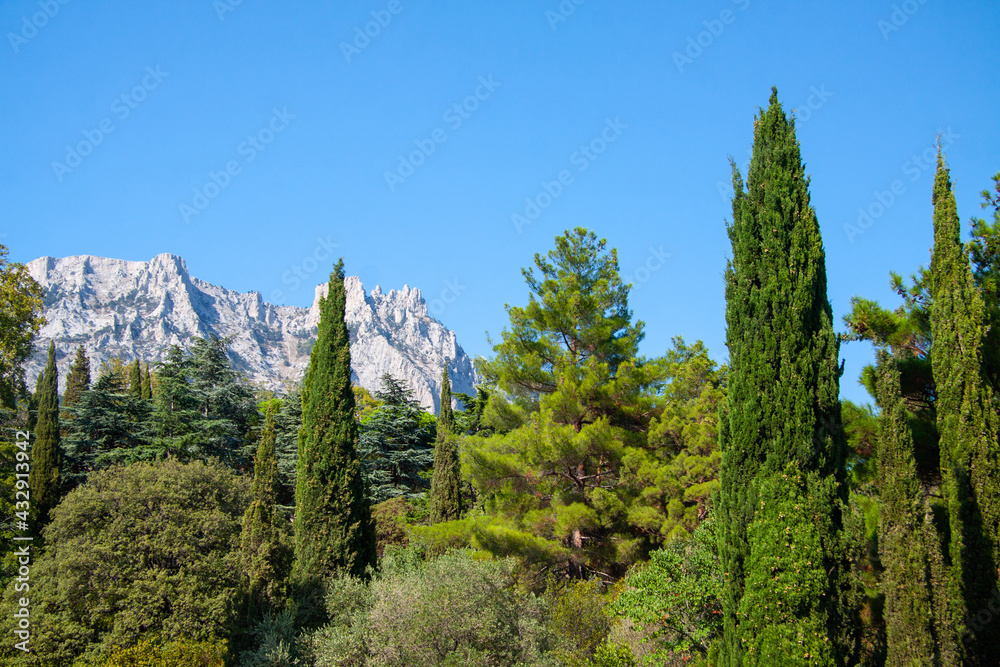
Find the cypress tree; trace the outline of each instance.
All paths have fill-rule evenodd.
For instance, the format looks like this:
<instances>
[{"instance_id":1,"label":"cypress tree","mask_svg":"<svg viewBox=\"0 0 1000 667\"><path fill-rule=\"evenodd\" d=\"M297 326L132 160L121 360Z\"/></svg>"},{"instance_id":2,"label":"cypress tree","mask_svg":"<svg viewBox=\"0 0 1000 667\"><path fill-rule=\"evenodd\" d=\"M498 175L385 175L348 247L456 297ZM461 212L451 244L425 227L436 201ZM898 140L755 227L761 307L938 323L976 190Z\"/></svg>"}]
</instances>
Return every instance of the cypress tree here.
<instances>
[{"instance_id":1,"label":"cypress tree","mask_svg":"<svg viewBox=\"0 0 1000 667\"><path fill-rule=\"evenodd\" d=\"M144 400L152 400L152 390L149 366L147 361L144 366L141 383L141 388L140 397Z\"/></svg>"},{"instance_id":2,"label":"cypress tree","mask_svg":"<svg viewBox=\"0 0 1000 667\"><path fill-rule=\"evenodd\" d=\"M993 664L1000 653L1000 632L978 631L974 616L997 602L997 542L1000 529L1000 467L997 463L997 419L992 392L983 378L982 345L986 333L984 301L974 282L971 268L960 238L960 224L948 170L939 150L933 195L934 243L930 271L932 300L931 327L934 344L933 361L942 485L948 512L952 611L959 620L967 618L969 632L964 632L966 659L972 664Z\"/></svg>"},{"instance_id":3,"label":"cypress tree","mask_svg":"<svg viewBox=\"0 0 1000 667\"><path fill-rule=\"evenodd\" d=\"M252 486L252 500L242 520L241 545L242 570L246 578L247 604L247 617L250 622L258 620L266 614L277 610L283 598L283 588L290 563L289 553L284 543L275 512L280 486L275 448L275 422L274 403L268 405L260 441L254 461L254 474Z\"/></svg>"},{"instance_id":4,"label":"cypress tree","mask_svg":"<svg viewBox=\"0 0 1000 667\"><path fill-rule=\"evenodd\" d=\"M446 359L442 374L441 394L434 455L434 464L430 495L430 519L432 523L460 519L462 512L461 475L458 452L452 431L454 423L452 405L452 396Z\"/></svg>"},{"instance_id":5,"label":"cypress tree","mask_svg":"<svg viewBox=\"0 0 1000 667\"><path fill-rule=\"evenodd\" d=\"M364 577L367 567L376 565L376 539L361 464L356 451L358 427L354 417L355 404L351 383L349 334L345 321L346 296L343 263L340 259L330 277L327 296L320 301L320 320L316 342L310 355L310 363L302 388L302 427L299 431L294 520L295 556L292 578L301 596L308 600L318 595L321 582L330 576L340 573Z\"/></svg>"},{"instance_id":6,"label":"cypress tree","mask_svg":"<svg viewBox=\"0 0 1000 667\"><path fill-rule=\"evenodd\" d=\"M128 393L132 398L141 399L142 395L141 387L142 381L142 376L140 363L138 359L136 359L129 366Z\"/></svg>"},{"instance_id":7,"label":"cypress tree","mask_svg":"<svg viewBox=\"0 0 1000 667\"><path fill-rule=\"evenodd\" d=\"M31 452L31 469L29 475L29 485L31 502L39 528L47 524L49 520L49 513L59 502L62 455L60 443L59 409L57 387L57 372L54 342L50 342L46 367L36 390L38 405L38 416L35 428L35 437Z\"/></svg>"},{"instance_id":8,"label":"cypress tree","mask_svg":"<svg viewBox=\"0 0 1000 667\"><path fill-rule=\"evenodd\" d=\"M68 408L78 401L82 392L89 390L91 381L90 370L90 362L82 345L77 348L73 362L67 375L62 404L63 409Z\"/></svg>"},{"instance_id":9,"label":"cypress tree","mask_svg":"<svg viewBox=\"0 0 1000 667\"><path fill-rule=\"evenodd\" d=\"M853 647L843 606L847 578L839 544L846 498L845 443L840 415L838 341L832 326L832 311L826 295L825 255L794 128L772 90L769 107L755 118L754 144L746 191L739 171L733 164L733 221L727 226L734 254L726 269L727 339L731 361L727 399L720 424L721 465L719 507L721 521L720 554L726 579L720 665L768 664L769 656L782 655L781 664L843 664ZM781 544L803 544L803 548L781 552Z\"/></svg>"},{"instance_id":10,"label":"cypress tree","mask_svg":"<svg viewBox=\"0 0 1000 667\"><path fill-rule=\"evenodd\" d=\"M877 480L880 503L879 557L883 567L882 587L885 597L884 613L887 648L886 667L902 667L912 665L955 665L960 663L960 647L955 623L948 601L947 576L931 507L924 499L913 453L914 442L900 385L900 374L896 361L884 352L880 352L877 367L877 400L881 408L877 446L878 472Z\"/></svg>"}]
</instances>

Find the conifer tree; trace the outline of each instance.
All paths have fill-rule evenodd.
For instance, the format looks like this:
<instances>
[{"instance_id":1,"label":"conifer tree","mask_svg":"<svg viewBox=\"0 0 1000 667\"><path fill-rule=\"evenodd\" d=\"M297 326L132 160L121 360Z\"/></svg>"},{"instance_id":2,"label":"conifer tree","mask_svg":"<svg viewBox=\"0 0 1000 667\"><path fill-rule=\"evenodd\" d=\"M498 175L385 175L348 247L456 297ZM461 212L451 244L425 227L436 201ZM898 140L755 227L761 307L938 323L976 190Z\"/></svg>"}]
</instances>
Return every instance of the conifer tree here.
<instances>
[{"instance_id":1,"label":"conifer tree","mask_svg":"<svg viewBox=\"0 0 1000 667\"><path fill-rule=\"evenodd\" d=\"M290 564L290 554L284 543L279 521L274 512L280 487L275 449L275 425L274 404L268 404L265 420L254 462L254 474L252 486L252 500L243 517L241 536L242 570L246 578L247 594L247 620L252 623L267 614L278 610L283 598L283 589Z\"/></svg>"},{"instance_id":2,"label":"conifer tree","mask_svg":"<svg viewBox=\"0 0 1000 667\"><path fill-rule=\"evenodd\" d=\"M69 408L78 401L82 392L89 390L91 381L90 368L90 362L82 345L77 348L73 362L67 375L62 404L63 409Z\"/></svg>"},{"instance_id":3,"label":"conifer tree","mask_svg":"<svg viewBox=\"0 0 1000 667\"><path fill-rule=\"evenodd\" d=\"M933 196L934 214L934 241L930 273L932 298L931 327L934 344L933 361L942 484L949 515L952 611L958 619L963 619L989 607L997 594L998 541L1000 534L1000 469L998 465L997 420L992 392L984 380L982 344L986 333L984 301L974 282L971 268L960 237L960 225L948 170L939 150ZM971 664L993 664L1000 651L1000 632L969 632L964 634L966 657Z\"/></svg>"},{"instance_id":4,"label":"conifer tree","mask_svg":"<svg viewBox=\"0 0 1000 667\"><path fill-rule=\"evenodd\" d=\"M434 457L434 464L430 495L430 519L432 524L461 518L463 507L461 488L461 473L458 453L453 432L453 417L451 388L446 359L442 374L442 385Z\"/></svg>"},{"instance_id":5,"label":"conifer tree","mask_svg":"<svg viewBox=\"0 0 1000 667\"><path fill-rule=\"evenodd\" d=\"M295 539L295 557L292 579L302 597L312 599L318 594L320 582L337 573L364 576L368 567L376 564L375 532L362 469L356 450L358 428L354 417L355 407L351 381L349 334L345 321L346 296L343 263L340 259L330 277L328 293L320 302L320 320L316 342L311 352L309 366L302 388L302 427L299 433L294 527Z\"/></svg>"},{"instance_id":6,"label":"conifer tree","mask_svg":"<svg viewBox=\"0 0 1000 667\"><path fill-rule=\"evenodd\" d=\"M38 417L34 432L35 436L31 451L31 469L29 475L30 498L39 528L48 523L50 510L58 504L60 491L60 474L62 462L57 384L57 373L54 342L50 342L46 367L36 390L38 402Z\"/></svg>"},{"instance_id":7,"label":"conifer tree","mask_svg":"<svg viewBox=\"0 0 1000 667\"><path fill-rule=\"evenodd\" d=\"M147 401L152 400L152 390L149 366L148 361L144 365L141 382L140 398Z\"/></svg>"},{"instance_id":8,"label":"conifer tree","mask_svg":"<svg viewBox=\"0 0 1000 667\"><path fill-rule=\"evenodd\" d=\"M768 107L755 119L754 143L746 190L738 169L733 164L733 221L727 228L734 254L726 269L727 339L731 361L726 405L720 424L720 556L725 574L724 632L719 665L729 666L765 664L779 654L783 664L843 664L853 647L844 618L845 559L839 555L842 509L846 501L845 443L840 416L838 345L826 292L825 255L792 120L787 119L773 88ZM785 542L803 547L782 552Z\"/></svg>"},{"instance_id":9,"label":"conifer tree","mask_svg":"<svg viewBox=\"0 0 1000 667\"><path fill-rule=\"evenodd\" d=\"M881 409L877 450L880 508L879 557L883 567L882 590L885 596L886 667L901 667L909 665L959 665L960 648L956 627L948 599L947 575L931 508L924 500L913 454L914 444L904 400L900 387L900 374L896 361L884 352L880 352L877 369L877 398Z\"/></svg>"},{"instance_id":10,"label":"conifer tree","mask_svg":"<svg viewBox=\"0 0 1000 667\"><path fill-rule=\"evenodd\" d=\"M132 398L141 399L142 392L141 390L142 378L140 362L137 358L129 366L128 389L128 393Z\"/></svg>"}]
</instances>

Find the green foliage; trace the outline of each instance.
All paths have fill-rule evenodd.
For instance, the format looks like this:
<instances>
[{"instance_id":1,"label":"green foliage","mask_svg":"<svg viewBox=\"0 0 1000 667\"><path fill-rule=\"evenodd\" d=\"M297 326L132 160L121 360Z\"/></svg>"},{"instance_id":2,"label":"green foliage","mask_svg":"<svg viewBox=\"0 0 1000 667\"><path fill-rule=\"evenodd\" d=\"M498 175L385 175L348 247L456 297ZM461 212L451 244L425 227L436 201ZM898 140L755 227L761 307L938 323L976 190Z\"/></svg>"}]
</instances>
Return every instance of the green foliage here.
<instances>
[{"instance_id":1,"label":"green foliage","mask_svg":"<svg viewBox=\"0 0 1000 667\"><path fill-rule=\"evenodd\" d=\"M835 664L847 659L853 644L848 610L842 608L847 565L838 549L843 508L846 504L846 446L840 416L838 342L832 326L832 311L826 295L825 255L794 128L772 90L769 107L755 119L753 152L745 190L740 172L733 164L733 222L727 227L734 254L726 270L727 339L730 355L727 401L720 436L723 460L720 475L720 554L728 585L723 599L724 637L719 664L730 667L767 659L771 651L794 653L804 660L800 639L809 646L810 664ZM782 496L776 479L786 474L789 464L809 480L809 487L801 487L802 497ZM785 526L796 531L787 538L801 549L792 559L773 553L773 538L784 538ZM760 587L773 579L769 566L780 566L781 589L751 590L751 581ZM754 598L767 594L765 615L744 597L752 593ZM776 501L762 506L755 494L766 490ZM814 519L802 514L806 506L817 513Z\"/></svg>"},{"instance_id":2,"label":"green foliage","mask_svg":"<svg viewBox=\"0 0 1000 667\"><path fill-rule=\"evenodd\" d=\"M295 636L294 614L291 608L276 614L268 614L253 627L252 634L254 647L240 653L238 667L292 667L303 664L300 660L298 646Z\"/></svg>"},{"instance_id":3,"label":"green foliage","mask_svg":"<svg viewBox=\"0 0 1000 667\"><path fill-rule=\"evenodd\" d=\"M101 667L223 667L227 653L226 641L193 641L185 639L178 639L163 646L151 640L144 640L134 646L114 650L109 658L101 664Z\"/></svg>"},{"instance_id":4,"label":"green foliage","mask_svg":"<svg viewBox=\"0 0 1000 667\"><path fill-rule=\"evenodd\" d=\"M66 378L62 404L63 410L72 406L80 399L82 393L90 389L91 380L90 367L90 362L82 345L79 345L76 351L74 359Z\"/></svg>"},{"instance_id":5,"label":"green foliage","mask_svg":"<svg viewBox=\"0 0 1000 667\"><path fill-rule=\"evenodd\" d=\"M291 553L288 536L282 525L281 515L275 511L279 490L277 463L275 456L275 435L273 406L269 406L254 463L254 472L251 503L243 516L241 536L241 571L246 579L247 603L247 621L252 622L257 621L265 614L279 610L284 603L286 585L291 563Z\"/></svg>"},{"instance_id":6,"label":"green foliage","mask_svg":"<svg viewBox=\"0 0 1000 667\"><path fill-rule=\"evenodd\" d=\"M337 263L329 281L328 294L319 302L320 320L317 339L310 356L310 363L302 389L302 427L299 431L294 523L295 557L292 578L304 598L315 598L320 582L337 573L361 576L376 562L376 539L364 476L356 448L358 433L352 387L348 330L344 320L346 301L343 260Z\"/></svg>"},{"instance_id":7,"label":"green foliage","mask_svg":"<svg viewBox=\"0 0 1000 667\"><path fill-rule=\"evenodd\" d=\"M912 454L913 444L899 382L899 373L893 360L884 351L879 355L877 391L882 408L878 442L879 451L878 482L881 503L879 548L881 562L885 569L882 579L882 589L885 595L885 614L887 649L886 665L895 666L918 664L958 664L960 657L958 638L948 602L946 572L930 505L924 501Z\"/></svg>"},{"instance_id":8,"label":"green foliage","mask_svg":"<svg viewBox=\"0 0 1000 667\"><path fill-rule=\"evenodd\" d=\"M8 247L0 243L0 407L14 408L17 397L26 393L24 374L24 362L32 355L34 338L46 320L42 317L44 289L30 276L24 264L7 262Z\"/></svg>"},{"instance_id":9,"label":"green foliage","mask_svg":"<svg viewBox=\"0 0 1000 667\"><path fill-rule=\"evenodd\" d=\"M128 367L128 394L135 399L142 400L142 372L139 360L135 359Z\"/></svg>"},{"instance_id":10,"label":"green foliage","mask_svg":"<svg viewBox=\"0 0 1000 667\"><path fill-rule=\"evenodd\" d=\"M379 406L370 412L361 423L357 450L363 462L371 503L377 503L399 496L413 498L423 494L428 487L427 474L433 462L433 451L431 447L432 430L425 425L422 407L413 397L412 391L388 373L381 377L382 388L373 395Z\"/></svg>"},{"instance_id":11,"label":"green foliage","mask_svg":"<svg viewBox=\"0 0 1000 667\"><path fill-rule=\"evenodd\" d=\"M31 466L29 479L30 499L35 521L35 528L39 530L48 523L51 510L58 504L61 493L61 470L63 463L57 384L57 372L54 343L50 342L45 370L36 388L36 395L38 403L38 418L31 447Z\"/></svg>"},{"instance_id":12,"label":"green foliage","mask_svg":"<svg viewBox=\"0 0 1000 667\"><path fill-rule=\"evenodd\" d=\"M238 557L240 519L248 503L247 483L219 464L185 463L174 460L112 468L98 473L70 493L52 513L52 520L45 532L47 549L34 561L31 573L33 645L36 652L57 664L68 664L78 657L89 659L109 656L114 647L133 646L143 639L213 641L230 636L240 593ZM12 612L19 594L8 587L0 614L0 631L11 637ZM15 651L7 642L0 649L8 658Z\"/></svg>"},{"instance_id":13,"label":"green foliage","mask_svg":"<svg viewBox=\"0 0 1000 667\"><path fill-rule=\"evenodd\" d=\"M544 626L544 602L515 588L514 562L503 560L476 561L465 551L452 551L423 562L411 551L393 551L384 558L381 572L368 584L352 577L332 580L326 602L331 621L312 636L311 643L317 666L340 665L395 667L437 667L442 665L469 667L492 667L541 665L542 654L548 646L549 635Z\"/></svg>"},{"instance_id":14,"label":"green foliage","mask_svg":"<svg viewBox=\"0 0 1000 667\"><path fill-rule=\"evenodd\" d=\"M698 659L707 656L712 644L722 634L721 601L723 590L723 577L717 550L717 532L713 521L709 519L701 524L690 536L677 539L651 554L649 562L635 567L624 580L620 592L611 607L611 613L616 617L626 619L643 632L644 652L654 664L661 661Z\"/></svg>"},{"instance_id":15,"label":"green foliage","mask_svg":"<svg viewBox=\"0 0 1000 667\"><path fill-rule=\"evenodd\" d=\"M454 425L450 380L448 375L447 362L442 370L442 385L440 401L441 407L437 423L433 470L430 493L430 519L432 523L459 519L463 512L462 482L458 448L453 431Z\"/></svg>"},{"instance_id":16,"label":"green foliage","mask_svg":"<svg viewBox=\"0 0 1000 667\"><path fill-rule=\"evenodd\" d=\"M140 396L143 400L149 401L153 399L152 386L152 381L150 376L149 365L147 361L144 365L141 379Z\"/></svg>"},{"instance_id":17,"label":"green foliage","mask_svg":"<svg viewBox=\"0 0 1000 667\"><path fill-rule=\"evenodd\" d=\"M463 466L491 521L474 523L475 545L497 555L516 555L529 567L578 578L596 575L613 580L646 551L649 538L629 523L630 506L638 490L622 481L623 460L633 450L646 446L644 433L655 410L656 388L663 378L662 365L637 356L637 346L643 335L641 322L632 323L627 300L629 287L621 281L615 252L588 230L577 228L556 238L556 246L545 259L535 254L535 270L522 271L531 291L527 308L507 307L511 322L494 348L496 358L483 364L484 375L498 387L483 411L482 422L495 430L496 435L467 438Z\"/></svg>"},{"instance_id":18,"label":"green foliage","mask_svg":"<svg viewBox=\"0 0 1000 667\"><path fill-rule=\"evenodd\" d=\"M947 504L950 536L952 618L964 619L967 614L985 608L998 593L997 568L1000 558L1000 453L995 397L989 383L984 380L981 349L986 331L986 314L982 294L975 284L969 261L960 239L960 226L948 170L939 151L933 198L934 210L934 243L930 273L933 302L931 328L934 345L933 365L943 493ZM965 635L967 654L972 661L989 661L1000 653L1000 633L969 633Z\"/></svg>"},{"instance_id":19,"label":"green foliage","mask_svg":"<svg viewBox=\"0 0 1000 667\"><path fill-rule=\"evenodd\" d=\"M610 630L610 619L606 613L607 603L601 582L595 579L566 582L561 586L550 580L546 594L546 602L548 609L547 625L554 637L554 654L563 665L589 665L604 643ZM616 655L615 651L605 650L606 658Z\"/></svg>"}]
</instances>

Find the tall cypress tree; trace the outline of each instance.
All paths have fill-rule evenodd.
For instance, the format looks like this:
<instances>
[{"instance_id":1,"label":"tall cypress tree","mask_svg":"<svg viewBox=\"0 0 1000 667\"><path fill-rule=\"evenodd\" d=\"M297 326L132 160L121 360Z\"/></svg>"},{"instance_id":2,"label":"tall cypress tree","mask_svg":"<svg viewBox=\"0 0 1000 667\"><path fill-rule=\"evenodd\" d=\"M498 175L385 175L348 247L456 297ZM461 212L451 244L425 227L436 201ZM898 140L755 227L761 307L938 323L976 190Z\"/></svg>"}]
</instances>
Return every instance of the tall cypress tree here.
<instances>
[{"instance_id":1,"label":"tall cypress tree","mask_svg":"<svg viewBox=\"0 0 1000 667\"><path fill-rule=\"evenodd\" d=\"M955 616L962 619L986 609L998 594L996 566L1000 560L997 550L1000 533L1000 467L997 462L998 434L995 398L983 378L982 345L986 331L983 297L974 283L971 268L960 238L960 224L948 170L939 151L933 195L934 243L931 264L933 362L942 485L949 515L952 608ZM972 664L995 664L1000 651L1000 632L972 632L964 633L967 660Z\"/></svg>"},{"instance_id":2,"label":"tall cypress tree","mask_svg":"<svg viewBox=\"0 0 1000 667\"><path fill-rule=\"evenodd\" d=\"M140 363L138 359L136 359L129 366L128 389L128 393L132 398L141 399L142 395L141 385L142 383L142 376Z\"/></svg>"},{"instance_id":3,"label":"tall cypress tree","mask_svg":"<svg viewBox=\"0 0 1000 667\"><path fill-rule=\"evenodd\" d=\"M340 259L330 277L327 296L320 301L320 320L316 342L310 355L310 363L302 388L302 427L299 433L294 527L295 535L295 558L292 578L301 596L310 599L317 594L321 581L339 572L364 577L367 567L376 565L376 539L361 464L356 451L358 428L354 417L355 403L351 383L349 334L345 321L346 296L343 263Z\"/></svg>"},{"instance_id":4,"label":"tall cypress tree","mask_svg":"<svg viewBox=\"0 0 1000 667\"><path fill-rule=\"evenodd\" d=\"M148 361L144 365L141 382L140 398L144 400L152 400L152 390L149 366Z\"/></svg>"},{"instance_id":5,"label":"tall cypress tree","mask_svg":"<svg viewBox=\"0 0 1000 667\"><path fill-rule=\"evenodd\" d=\"M913 453L914 442L900 385L900 374L896 360L880 351L877 368L877 400L881 407L877 453L880 508L879 557L883 567L882 587L885 597L884 612L887 648L886 667L902 667L912 665L956 665L960 663L960 645L948 597L947 575L931 507L924 499Z\"/></svg>"},{"instance_id":6,"label":"tall cypress tree","mask_svg":"<svg viewBox=\"0 0 1000 667\"><path fill-rule=\"evenodd\" d=\"M63 409L68 408L78 401L82 392L89 390L91 381L90 368L90 362L82 345L77 348L73 362L67 375L62 404Z\"/></svg>"},{"instance_id":7,"label":"tall cypress tree","mask_svg":"<svg viewBox=\"0 0 1000 667\"><path fill-rule=\"evenodd\" d=\"M720 665L769 664L843 664L852 648L844 617L845 559L839 555L843 507L846 502L845 442L840 418L838 344L826 291L825 255L792 120L786 118L773 88L768 109L755 118L754 144L746 191L739 171L733 164L733 221L727 228L734 254L726 269L727 339L731 360L727 401L720 424L721 465L719 507L721 521L720 552L726 579Z\"/></svg>"},{"instance_id":8,"label":"tall cypress tree","mask_svg":"<svg viewBox=\"0 0 1000 667\"><path fill-rule=\"evenodd\" d=\"M275 512L280 486L275 448L275 425L274 404L269 404L266 411L264 424L254 462L254 475L252 487L252 501L243 517L241 537L242 570L246 577L247 601L247 620L252 623L267 613L278 610L283 598L283 590L290 563L289 553L284 543Z\"/></svg>"},{"instance_id":9,"label":"tall cypress tree","mask_svg":"<svg viewBox=\"0 0 1000 667\"><path fill-rule=\"evenodd\" d=\"M31 451L31 469L29 475L30 498L37 522L39 528L48 523L50 512L59 502L62 455L60 441L59 407L57 388L57 372L54 342L50 342L46 367L36 390L38 402L38 416L35 428L35 438Z\"/></svg>"},{"instance_id":10,"label":"tall cypress tree","mask_svg":"<svg viewBox=\"0 0 1000 667\"><path fill-rule=\"evenodd\" d=\"M434 455L434 465L430 495L430 519L432 523L460 519L463 509L461 486L461 473L458 453L453 432L453 416L451 388L446 359L442 374L442 385Z\"/></svg>"}]
</instances>

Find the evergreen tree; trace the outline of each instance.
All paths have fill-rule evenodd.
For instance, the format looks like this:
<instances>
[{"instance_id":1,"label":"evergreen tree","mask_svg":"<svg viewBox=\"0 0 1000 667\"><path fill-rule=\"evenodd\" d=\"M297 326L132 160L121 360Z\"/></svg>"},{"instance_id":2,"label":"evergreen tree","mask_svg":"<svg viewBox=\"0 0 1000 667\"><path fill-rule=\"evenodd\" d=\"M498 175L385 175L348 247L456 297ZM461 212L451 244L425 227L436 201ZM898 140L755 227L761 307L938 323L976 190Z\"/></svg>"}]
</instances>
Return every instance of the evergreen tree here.
<instances>
[{"instance_id":1,"label":"evergreen tree","mask_svg":"<svg viewBox=\"0 0 1000 667\"><path fill-rule=\"evenodd\" d=\"M82 345L77 348L73 362L67 375L62 404L63 409L71 407L79 400L81 393L87 391L90 387L91 378L90 371L90 362Z\"/></svg>"},{"instance_id":2,"label":"evergreen tree","mask_svg":"<svg viewBox=\"0 0 1000 667\"><path fill-rule=\"evenodd\" d=\"M258 621L266 614L278 611L283 601L284 588L291 556L284 541L279 518L275 512L280 487L275 449L275 431L274 406L269 404L265 416L265 421L254 462L254 472L251 503L243 516L241 536L241 549L242 571L246 578L247 600L247 620L252 623Z\"/></svg>"},{"instance_id":3,"label":"evergreen tree","mask_svg":"<svg viewBox=\"0 0 1000 667\"><path fill-rule=\"evenodd\" d=\"M897 362L881 351L878 362L878 397L881 408L878 441L878 483L880 506L879 556L883 567L882 587L885 597L885 616L887 649L886 665L890 667L913 665L955 665L960 663L959 641L948 599L946 571L931 507L924 499L913 455L913 441L904 400L901 394Z\"/></svg>"},{"instance_id":4,"label":"evergreen tree","mask_svg":"<svg viewBox=\"0 0 1000 667\"><path fill-rule=\"evenodd\" d=\"M207 338L195 338L187 366L187 375L192 394L199 407L200 418L197 422L202 447L210 454L238 469L242 469L249 464L249 452L244 452L244 439L248 436L256 409L252 392L243 377L231 367L227 352L230 339L222 339L214 335Z\"/></svg>"},{"instance_id":5,"label":"evergreen tree","mask_svg":"<svg viewBox=\"0 0 1000 667\"><path fill-rule=\"evenodd\" d=\"M0 406L13 410L16 405L16 399L27 392L24 376L24 364L33 352L34 340L45 320L42 314L45 291L30 275L25 265L18 263L8 264L8 248L0 243Z\"/></svg>"},{"instance_id":6,"label":"evergreen tree","mask_svg":"<svg viewBox=\"0 0 1000 667\"><path fill-rule=\"evenodd\" d=\"M196 425L201 417L199 402L191 388L189 380L189 361L179 346L175 345L169 349L165 360L158 363L158 389L154 407L153 420L155 427L155 437L151 443L151 447L156 458L177 457L184 459L205 454L200 433Z\"/></svg>"},{"instance_id":7,"label":"evergreen tree","mask_svg":"<svg viewBox=\"0 0 1000 667\"><path fill-rule=\"evenodd\" d=\"M985 310L982 295L974 283L971 268L960 238L960 225L948 170L939 151L933 196L934 214L934 238L930 274L932 298L931 326L934 343L933 372L937 392L936 401L942 485L949 515L952 611L960 620L987 607L1000 592L997 587L998 541L1000 534L1000 468L998 464L997 421L995 398L988 383L984 382L982 344L986 333ZM972 664L993 664L1000 653L1000 632L971 632L964 635L967 657Z\"/></svg>"},{"instance_id":8,"label":"evergreen tree","mask_svg":"<svg viewBox=\"0 0 1000 667\"><path fill-rule=\"evenodd\" d=\"M343 263L340 259L330 277L327 295L320 300L320 320L316 342L311 352L309 366L302 389L302 428L299 434L294 527L295 555L292 578L302 597L315 602L321 582L336 573L364 576L367 568L376 564L375 529L367 496L363 471L356 450L358 431L351 380L349 334L345 319L346 296Z\"/></svg>"},{"instance_id":9,"label":"evergreen tree","mask_svg":"<svg viewBox=\"0 0 1000 667\"><path fill-rule=\"evenodd\" d=\"M720 555L728 583L723 600L724 632L719 664L725 666L775 664L773 656L783 655L781 664L843 664L852 649L844 611L845 564L839 550L843 508L846 502L845 442L840 417L838 345L826 292L825 255L794 128L772 90L769 107L755 119L754 143L746 191L739 171L733 164L733 222L727 227L734 254L726 269L727 337L731 363L725 411L719 427L722 462L720 474ZM793 551L780 551L785 544L803 546Z\"/></svg>"},{"instance_id":10,"label":"evergreen tree","mask_svg":"<svg viewBox=\"0 0 1000 667\"><path fill-rule=\"evenodd\" d=\"M144 400L153 400L151 380L148 361L144 365L141 383L140 397Z\"/></svg>"},{"instance_id":11,"label":"evergreen tree","mask_svg":"<svg viewBox=\"0 0 1000 667\"><path fill-rule=\"evenodd\" d=\"M430 495L430 521L435 523L457 519L461 517L463 510L463 502L461 484L461 472L457 446L453 432L453 423L452 396L446 359L442 373L442 382L439 414L437 423L436 442L434 452L434 464Z\"/></svg>"},{"instance_id":12,"label":"evergreen tree","mask_svg":"<svg viewBox=\"0 0 1000 667\"><path fill-rule=\"evenodd\" d=\"M31 467L29 475L29 485L31 502L39 527L46 525L49 520L49 512L59 503L61 482L60 477L62 459L57 382L57 372L54 342L50 342L45 370L36 389L38 400L38 417L31 452Z\"/></svg>"},{"instance_id":13,"label":"evergreen tree","mask_svg":"<svg viewBox=\"0 0 1000 667\"><path fill-rule=\"evenodd\" d=\"M296 482L297 448L298 434L302 424L302 402L300 390L295 389L282 399L280 409L275 416L276 444L276 454L281 490L278 502L283 506L292 506L294 502Z\"/></svg>"},{"instance_id":14,"label":"evergreen tree","mask_svg":"<svg viewBox=\"0 0 1000 667\"><path fill-rule=\"evenodd\" d=\"M137 358L128 368L129 375L128 394L135 399L141 399L142 395L141 385L142 383L142 376L140 363Z\"/></svg>"},{"instance_id":15,"label":"evergreen tree","mask_svg":"<svg viewBox=\"0 0 1000 667\"><path fill-rule=\"evenodd\" d=\"M358 447L358 451L366 478L369 496L372 505L400 496L411 498L423 495L428 486L426 476L433 463L432 434L430 427L431 416L425 412L404 383L385 373L381 378L382 388L372 396L379 405L361 420Z\"/></svg>"}]
</instances>

